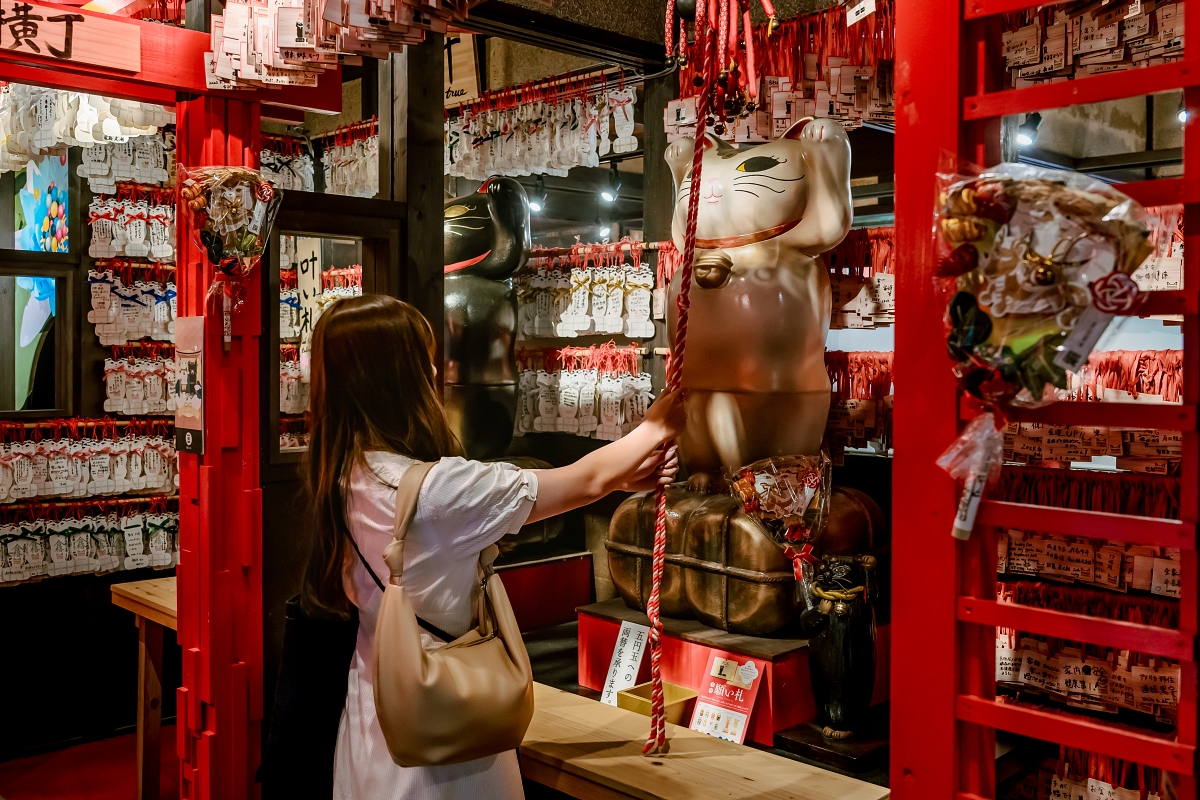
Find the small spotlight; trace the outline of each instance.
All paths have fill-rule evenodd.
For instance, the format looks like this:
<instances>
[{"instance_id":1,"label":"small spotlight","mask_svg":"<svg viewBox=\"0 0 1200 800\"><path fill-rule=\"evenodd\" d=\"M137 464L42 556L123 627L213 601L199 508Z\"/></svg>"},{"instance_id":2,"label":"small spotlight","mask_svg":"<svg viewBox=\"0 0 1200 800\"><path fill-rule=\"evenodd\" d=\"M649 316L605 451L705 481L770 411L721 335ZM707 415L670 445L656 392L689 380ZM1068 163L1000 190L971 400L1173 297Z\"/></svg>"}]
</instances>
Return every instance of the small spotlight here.
<instances>
[{"instance_id":1,"label":"small spotlight","mask_svg":"<svg viewBox=\"0 0 1200 800\"><path fill-rule=\"evenodd\" d=\"M1186 123L1188 118L1188 114L1185 108L1181 106L1177 114L1177 118L1180 123Z\"/></svg>"},{"instance_id":2,"label":"small spotlight","mask_svg":"<svg viewBox=\"0 0 1200 800\"><path fill-rule=\"evenodd\" d=\"M608 238L611 234L611 227L607 225L604 226L599 229L599 234L601 238Z\"/></svg>"},{"instance_id":3,"label":"small spotlight","mask_svg":"<svg viewBox=\"0 0 1200 800\"><path fill-rule=\"evenodd\" d=\"M611 169L608 181L608 185L602 188L600 192L600 196L603 201L607 203L612 203L616 201L619 195L621 184L617 170L617 166L615 161L611 162Z\"/></svg>"},{"instance_id":4,"label":"small spotlight","mask_svg":"<svg viewBox=\"0 0 1200 800\"><path fill-rule=\"evenodd\" d=\"M1037 138L1038 130L1041 120L1040 113L1035 112L1028 115L1025 120L1019 128L1016 138L1018 146L1023 147L1027 147L1033 145Z\"/></svg>"},{"instance_id":5,"label":"small spotlight","mask_svg":"<svg viewBox=\"0 0 1200 800\"><path fill-rule=\"evenodd\" d=\"M529 198L529 207L532 212L539 213L543 211L546 205L547 194L546 192L543 178L539 175L536 180L535 189L533 193Z\"/></svg>"}]
</instances>

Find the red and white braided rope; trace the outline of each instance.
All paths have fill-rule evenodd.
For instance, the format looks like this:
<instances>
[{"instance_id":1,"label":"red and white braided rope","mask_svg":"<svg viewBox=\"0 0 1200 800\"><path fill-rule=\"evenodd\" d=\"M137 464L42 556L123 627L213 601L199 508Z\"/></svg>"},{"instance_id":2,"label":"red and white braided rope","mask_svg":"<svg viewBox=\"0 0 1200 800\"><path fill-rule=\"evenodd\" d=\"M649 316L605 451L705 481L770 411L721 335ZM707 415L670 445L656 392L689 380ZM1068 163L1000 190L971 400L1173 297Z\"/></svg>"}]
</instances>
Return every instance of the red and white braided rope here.
<instances>
[{"instance_id":1,"label":"red and white braided rope","mask_svg":"<svg viewBox=\"0 0 1200 800\"><path fill-rule=\"evenodd\" d=\"M667 391L680 388L686 339L693 265L696 245L696 231L703 155L705 147L704 131L708 100L714 77L714 29L710 26L706 33L696 29L697 43L705 35L705 48L703 72L704 84L697 101L697 128L691 172L691 181L679 294L677 300L678 312L675 341L667 377ZM652 701L651 729L643 754L666 752L665 709L661 672L661 648L662 626L660 611L660 591L665 561L666 529L666 510L665 487L660 485L656 490L656 514L652 566L652 589L646 610L650 623ZM698 26L703 19L697 14ZM668 449L674 441L667 443Z\"/></svg>"}]
</instances>

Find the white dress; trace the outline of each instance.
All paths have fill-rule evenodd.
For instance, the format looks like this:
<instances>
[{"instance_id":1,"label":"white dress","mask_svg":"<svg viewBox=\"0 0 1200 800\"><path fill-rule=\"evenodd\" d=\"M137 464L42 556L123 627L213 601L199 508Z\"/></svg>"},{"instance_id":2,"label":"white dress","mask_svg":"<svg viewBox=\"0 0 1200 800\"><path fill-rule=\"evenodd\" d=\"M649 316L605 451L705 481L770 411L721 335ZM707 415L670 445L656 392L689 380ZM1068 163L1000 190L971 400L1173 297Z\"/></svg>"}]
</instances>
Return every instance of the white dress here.
<instances>
[{"instance_id":1,"label":"white dress","mask_svg":"<svg viewBox=\"0 0 1200 800\"><path fill-rule=\"evenodd\" d=\"M471 599L480 551L525 524L537 495L537 475L504 463L488 464L446 457L430 470L420 491L416 515L406 537L404 585L417 615L455 637L465 634L472 623ZM334 768L333 800L522 800L523 792L516 751L458 764L435 767L407 768L396 765L389 756L374 706L372 665L375 627L382 594L356 555L353 580L346 583L346 594L359 609L360 623L356 650L349 673L347 699L339 727ZM389 573L381 554L393 536L396 487L406 468L416 462L393 453L367 453L368 468L354 467L347 499L347 523L361 552L385 585Z\"/></svg>"}]
</instances>

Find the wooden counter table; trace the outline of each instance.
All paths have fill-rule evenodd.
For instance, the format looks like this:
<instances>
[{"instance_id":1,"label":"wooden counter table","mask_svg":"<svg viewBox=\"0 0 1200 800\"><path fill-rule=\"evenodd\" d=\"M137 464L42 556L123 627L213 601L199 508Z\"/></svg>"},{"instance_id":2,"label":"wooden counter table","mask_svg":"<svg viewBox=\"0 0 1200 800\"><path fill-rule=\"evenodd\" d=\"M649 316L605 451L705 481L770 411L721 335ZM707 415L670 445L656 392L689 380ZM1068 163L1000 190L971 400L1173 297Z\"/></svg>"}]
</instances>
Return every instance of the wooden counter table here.
<instances>
[{"instance_id":1,"label":"wooden counter table","mask_svg":"<svg viewBox=\"0 0 1200 800\"><path fill-rule=\"evenodd\" d=\"M669 754L646 758L641 751L649 730L649 717L535 683L536 712L519 752L523 777L585 800L616 800L623 797L644 800L691 800L697 796L752 800L883 800L890 795L887 789L759 750L668 724Z\"/></svg>"},{"instance_id":2,"label":"wooden counter table","mask_svg":"<svg viewBox=\"0 0 1200 800\"><path fill-rule=\"evenodd\" d=\"M112 603L134 613L139 631L138 713L137 722L137 800L158 800L160 789L160 732L162 697L163 628L177 629L176 579L174 576L112 585Z\"/></svg>"}]
</instances>

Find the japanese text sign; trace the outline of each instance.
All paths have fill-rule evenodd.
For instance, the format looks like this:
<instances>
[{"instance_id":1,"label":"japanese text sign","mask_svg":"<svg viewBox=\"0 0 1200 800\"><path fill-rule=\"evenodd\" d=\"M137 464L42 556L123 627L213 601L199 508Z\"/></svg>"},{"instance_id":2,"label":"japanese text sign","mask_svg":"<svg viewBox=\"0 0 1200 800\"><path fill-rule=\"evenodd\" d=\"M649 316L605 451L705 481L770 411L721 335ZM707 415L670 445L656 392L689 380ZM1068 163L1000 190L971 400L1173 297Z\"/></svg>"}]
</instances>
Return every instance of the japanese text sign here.
<instances>
[{"instance_id":1,"label":"japanese text sign","mask_svg":"<svg viewBox=\"0 0 1200 800\"><path fill-rule=\"evenodd\" d=\"M120 21L101 15L74 13L61 7L43 6L15 0L0 0L0 54L40 56L55 61L86 64L132 72L141 71L140 28L136 23Z\"/></svg>"},{"instance_id":2,"label":"japanese text sign","mask_svg":"<svg viewBox=\"0 0 1200 800\"><path fill-rule=\"evenodd\" d=\"M610 663L605 685L600 700L608 705L617 706L617 693L636 685L640 667L648 640L649 627L624 620L620 628Z\"/></svg>"},{"instance_id":3,"label":"japanese text sign","mask_svg":"<svg viewBox=\"0 0 1200 800\"><path fill-rule=\"evenodd\" d=\"M755 700L761 682L762 670L756 662L737 655L714 650L710 654L707 670L697 688L698 695L689 729L738 743L744 742Z\"/></svg>"}]
</instances>

